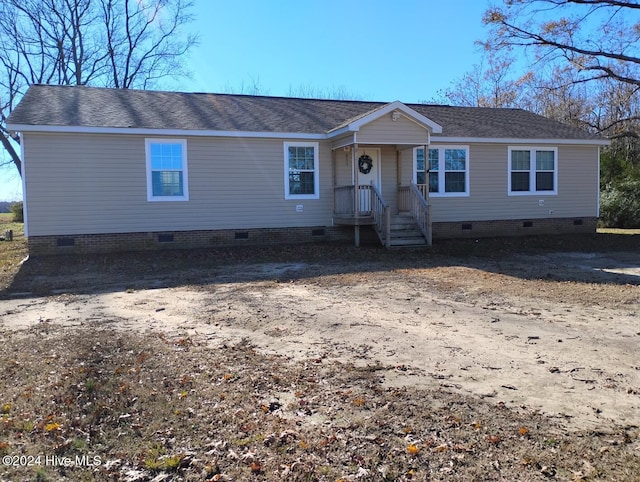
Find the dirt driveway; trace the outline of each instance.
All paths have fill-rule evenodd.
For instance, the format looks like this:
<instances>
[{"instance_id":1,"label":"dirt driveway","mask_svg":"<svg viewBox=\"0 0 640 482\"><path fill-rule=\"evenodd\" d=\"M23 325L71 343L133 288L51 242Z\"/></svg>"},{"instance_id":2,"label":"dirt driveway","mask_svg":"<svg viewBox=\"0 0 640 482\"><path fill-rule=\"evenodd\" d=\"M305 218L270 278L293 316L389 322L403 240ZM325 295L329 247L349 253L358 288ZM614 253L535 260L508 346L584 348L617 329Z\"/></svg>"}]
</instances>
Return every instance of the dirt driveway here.
<instances>
[{"instance_id":1,"label":"dirt driveway","mask_svg":"<svg viewBox=\"0 0 640 482\"><path fill-rule=\"evenodd\" d=\"M217 347L246 339L264 351L316 362L337 360L388 367L385 384L401 386L442 387L518 407L537 410L561 421L568 428L600 428L640 425L640 255L634 252L552 251L522 254L511 251L495 256L434 256L428 252L388 253L376 248L353 249L307 247L279 254L223 255L190 260L188 269L176 255L163 255L164 260L154 261L152 256L126 258L98 257L55 264L50 260L30 260L0 301L0 327L13 330L39 325L116 327L123 330L190 335Z\"/></svg>"}]
</instances>

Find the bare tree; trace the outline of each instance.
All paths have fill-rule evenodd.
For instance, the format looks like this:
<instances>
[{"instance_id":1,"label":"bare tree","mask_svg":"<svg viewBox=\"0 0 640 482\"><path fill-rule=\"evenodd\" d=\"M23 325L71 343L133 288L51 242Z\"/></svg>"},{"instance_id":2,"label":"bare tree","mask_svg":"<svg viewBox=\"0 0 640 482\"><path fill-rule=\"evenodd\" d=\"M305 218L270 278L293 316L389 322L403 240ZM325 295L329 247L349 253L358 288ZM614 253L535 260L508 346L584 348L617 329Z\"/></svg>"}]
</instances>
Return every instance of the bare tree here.
<instances>
[{"instance_id":1,"label":"bare tree","mask_svg":"<svg viewBox=\"0 0 640 482\"><path fill-rule=\"evenodd\" d=\"M323 88L309 84L301 84L295 87L290 84L287 96L291 97L320 99L343 100L363 100L363 96L353 92L343 85L335 85L329 88Z\"/></svg>"},{"instance_id":2,"label":"bare tree","mask_svg":"<svg viewBox=\"0 0 640 482\"><path fill-rule=\"evenodd\" d=\"M349 91L347 87L343 85L326 88L315 86L311 84L300 84L297 86L290 85L286 94L287 97L292 97L312 99L353 100L363 100L363 96L359 94ZM224 93L245 95L270 95L270 90L264 87L259 76L250 75L247 80L243 80L239 83L234 85L227 83L222 90Z\"/></svg>"},{"instance_id":3,"label":"bare tree","mask_svg":"<svg viewBox=\"0 0 640 482\"><path fill-rule=\"evenodd\" d=\"M222 90L222 93L233 94L261 96L269 95L269 89L265 88L261 82L259 75L256 76L252 75L247 80L243 80L237 85L233 85L229 83L225 84Z\"/></svg>"},{"instance_id":4,"label":"bare tree","mask_svg":"<svg viewBox=\"0 0 640 482\"><path fill-rule=\"evenodd\" d=\"M186 74L184 67L184 56L197 41L196 37L183 30L193 19L191 12L194 0L0 0L0 142L9 156L9 163L13 163L21 174L21 162L16 146L20 141L18 135L7 132L6 119L29 86L35 83L66 85L93 85L120 88L148 88L169 77L175 78Z\"/></svg>"},{"instance_id":5,"label":"bare tree","mask_svg":"<svg viewBox=\"0 0 640 482\"><path fill-rule=\"evenodd\" d=\"M574 67L581 75L581 82L609 78L625 83L640 85L640 32L638 24L640 17L640 4L635 0L624 1L618 0L504 0L502 6L488 9L484 15L484 23L491 27L492 31L484 46L491 50L518 47L533 48L537 59L552 60L561 59Z\"/></svg>"},{"instance_id":6,"label":"bare tree","mask_svg":"<svg viewBox=\"0 0 640 482\"><path fill-rule=\"evenodd\" d=\"M496 57L496 53L491 53L460 78L452 82L452 86L440 93L440 100L454 105L488 107L518 107L573 126L601 133L613 138L628 136L638 121L638 94L640 88L634 85L622 83L613 79L601 79L591 82L585 82L573 66L564 64L539 63L529 71L518 77L512 69L512 58L508 56Z\"/></svg>"},{"instance_id":7,"label":"bare tree","mask_svg":"<svg viewBox=\"0 0 640 482\"><path fill-rule=\"evenodd\" d=\"M619 158L635 168L640 166L640 3L636 0L503 0L500 6L489 8L484 15L484 21L490 28L488 40L482 43L488 52L511 51L528 52L534 75L525 99L530 101L522 106L540 113L608 136L613 142L606 155Z\"/></svg>"},{"instance_id":8,"label":"bare tree","mask_svg":"<svg viewBox=\"0 0 640 482\"><path fill-rule=\"evenodd\" d=\"M110 86L118 88L126 88L137 87L146 88L163 78L185 75L183 60L184 56L196 40L195 36L182 34L181 29L193 19L190 13L192 0L162 0L133 2L120 0L100 0L100 4L108 48L108 65L111 79Z\"/></svg>"},{"instance_id":9,"label":"bare tree","mask_svg":"<svg viewBox=\"0 0 640 482\"><path fill-rule=\"evenodd\" d=\"M484 107L515 107L520 105L523 79L515 77L510 67L513 62L512 56L489 53L482 58L481 62L472 66L471 70L466 73L459 79L454 81L450 87L438 93L440 98L435 100L454 105Z\"/></svg>"}]
</instances>

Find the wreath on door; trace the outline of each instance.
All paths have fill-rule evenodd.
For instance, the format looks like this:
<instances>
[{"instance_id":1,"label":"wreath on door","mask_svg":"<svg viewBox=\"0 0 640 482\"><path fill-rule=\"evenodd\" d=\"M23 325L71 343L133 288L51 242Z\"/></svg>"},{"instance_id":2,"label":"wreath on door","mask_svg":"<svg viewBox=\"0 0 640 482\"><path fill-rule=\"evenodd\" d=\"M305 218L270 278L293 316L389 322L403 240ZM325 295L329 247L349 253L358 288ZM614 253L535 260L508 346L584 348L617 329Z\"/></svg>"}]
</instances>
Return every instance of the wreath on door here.
<instances>
[{"instance_id":1,"label":"wreath on door","mask_svg":"<svg viewBox=\"0 0 640 482\"><path fill-rule=\"evenodd\" d=\"M368 174L371 170L373 165L373 161L371 157L369 155L363 154L365 155L360 156L358 161L359 171L364 174Z\"/></svg>"}]
</instances>

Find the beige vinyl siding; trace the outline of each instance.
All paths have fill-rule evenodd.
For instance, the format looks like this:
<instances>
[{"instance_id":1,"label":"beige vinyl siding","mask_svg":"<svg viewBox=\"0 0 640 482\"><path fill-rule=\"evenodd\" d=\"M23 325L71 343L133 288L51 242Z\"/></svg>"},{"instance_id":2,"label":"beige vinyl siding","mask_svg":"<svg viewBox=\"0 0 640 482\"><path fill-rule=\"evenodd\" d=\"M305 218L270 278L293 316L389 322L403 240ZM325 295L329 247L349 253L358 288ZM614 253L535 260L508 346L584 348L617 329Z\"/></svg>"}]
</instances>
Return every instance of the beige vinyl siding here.
<instances>
[{"instance_id":1,"label":"beige vinyl siding","mask_svg":"<svg viewBox=\"0 0 640 482\"><path fill-rule=\"evenodd\" d=\"M428 137L428 132L426 128L421 126L415 122L402 115L399 119L394 122L391 118L391 115L386 115L361 127L357 135L357 143L363 143L386 144L423 144L427 143Z\"/></svg>"},{"instance_id":2,"label":"beige vinyl siding","mask_svg":"<svg viewBox=\"0 0 640 482\"><path fill-rule=\"evenodd\" d=\"M346 150L340 148L335 151L335 173L336 185L337 187L342 186L353 185L353 166L352 162L353 154L353 148Z\"/></svg>"},{"instance_id":3,"label":"beige vinyl siding","mask_svg":"<svg viewBox=\"0 0 640 482\"><path fill-rule=\"evenodd\" d=\"M597 215L598 146L544 145L558 148L558 195L539 194L519 196L508 196L508 144L475 144L469 143L469 197L430 197L433 222L439 222L549 218L592 217ZM402 183L406 185L413 176L413 151L402 151Z\"/></svg>"},{"instance_id":4,"label":"beige vinyl siding","mask_svg":"<svg viewBox=\"0 0 640 482\"><path fill-rule=\"evenodd\" d=\"M397 180L397 163L396 150L395 146L382 146L381 151L381 155L382 159L381 164L382 171L381 178L381 191L384 198L391 207L392 212L397 212L398 208L397 203L397 189L398 185Z\"/></svg>"},{"instance_id":5,"label":"beige vinyl siding","mask_svg":"<svg viewBox=\"0 0 640 482\"><path fill-rule=\"evenodd\" d=\"M393 211L397 211L397 167L396 150L395 146L386 145L378 146L373 145L366 147L379 148L381 157L381 191L385 199L390 205ZM347 151L341 148L336 151L335 167L336 173L336 186L342 186L353 185L353 166L352 159L353 153L352 149Z\"/></svg>"},{"instance_id":6,"label":"beige vinyl siding","mask_svg":"<svg viewBox=\"0 0 640 482\"><path fill-rule=\"evenodd\" d=\"M403 186L407 186L410 182L414 180L413 173L413 148L403 149L400 153L400 169L399 177L400 175L400 180L399 184Z\"/></svg>"},{"instance_id":7,"label":"beige vinyl siding","mask_svg":"<svg viewBox=\"0 0 640 482\"><path fill-rule=\"evenodd\" d=\"M28 133L23 137L26 162L26 193L30 236L213 229L232 229L274 227L330 226L333 204L331 151L328 143L319 143L320 200L284 200L284 149L282 140L214 138L186 138L190 201L147 202L145 136L69 134L42 134ZM303 213L296 212L296 205L303 205Z\"/></svg>"}]
</instances>

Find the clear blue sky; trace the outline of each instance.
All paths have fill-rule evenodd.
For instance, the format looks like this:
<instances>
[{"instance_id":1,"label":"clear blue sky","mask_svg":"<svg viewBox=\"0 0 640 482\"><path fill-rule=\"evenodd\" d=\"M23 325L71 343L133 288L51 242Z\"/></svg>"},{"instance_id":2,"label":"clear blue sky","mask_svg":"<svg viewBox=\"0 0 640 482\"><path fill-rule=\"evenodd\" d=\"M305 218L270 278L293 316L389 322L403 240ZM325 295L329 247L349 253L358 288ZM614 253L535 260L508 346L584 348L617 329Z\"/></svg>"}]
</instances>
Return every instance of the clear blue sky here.
<instances>
[{"instance_id":1,"label":"clear blue sky","mask_svg":"<svg viewBox=\"0 0 640 482\"><path fill-rule=\"evenodd\" d=\"M481 21L483 12L490 5L488 0L196 0L196 21L189 27L200 34L200 43L190 56L191 79L167 87L182 91L209 92L238 91L257 82L264 95L282 96L302 88L326 92L344 91L367 100L417 102L434 98L438 90L444 89L480 61L480 52L474 41L484 38L486 32ZM20 179L12 168L0 170L0 200L12 200L21 197Z\"/></svg>"}]
</instances>

